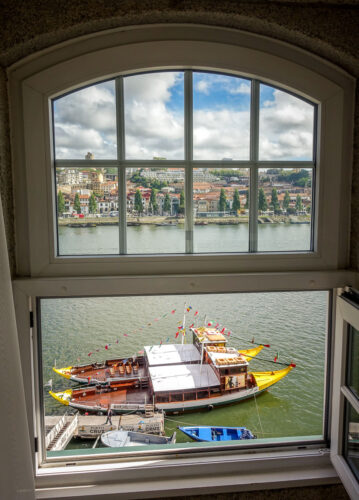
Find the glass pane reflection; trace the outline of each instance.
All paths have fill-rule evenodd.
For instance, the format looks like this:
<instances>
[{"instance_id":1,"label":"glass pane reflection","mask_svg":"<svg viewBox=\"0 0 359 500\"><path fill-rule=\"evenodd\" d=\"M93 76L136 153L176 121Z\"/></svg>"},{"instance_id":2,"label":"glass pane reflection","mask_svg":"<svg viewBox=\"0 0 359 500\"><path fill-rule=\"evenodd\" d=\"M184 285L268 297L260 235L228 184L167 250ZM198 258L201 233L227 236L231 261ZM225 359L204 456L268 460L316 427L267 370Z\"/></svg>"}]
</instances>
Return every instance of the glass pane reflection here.
<instances>
[{"instance_id":1,"label":"glass pane reflection","mask_svg":"<svg viewBox=\"0 0 359 500\"><path fill-rule=\"evenodd\" d=\"M184 78L181 72L160 72L130 76L124 78L125 139L126 159L142 159L146 160L167 159L184 159Z\"/></svg>"},{"instance_id":2,"label":"glass pane reflection","mask_svg":"<svg viewBox=\"0 0 359 500\"><path fill-rule=\"evenodd\" d=\"M348 401L346 401L346 415L344 443L344 456L349 466L356 477L359 481L359 415L354 409Z\"/></svg>"},{"instance_id":3,"label":"glass pane reflection","mask_svg":"<svg viewBox=\"0 0 359 500\"><path fill-rule=\"evenodd\" d=\"M259 169L258 200L258 251L309 251L311 247L311 224L312 202L312 169L305 169L273 168L269 169Z\"/></svg>"},{"instance_id":4,"label":"glass pane reflection","mask_svg":"<svg viewBox=\"0 0 359 500\"><path fill-rule=\"evenodd\" d=\"M348 367L347 380L347 384L357 397L359 398L359 332L353 327L349 325L349 340L348 361L347 365Z\"/></svg>"},{"instance_id":5,"label":"glass pane reflection","mask_svg":"<svg viewBox=\"0 0 359 500\"><path fill-rule=\"evenodd\" d=\"M261 84L260 87L260 118L259 141L259 160L292 160L311 161L313 156L314 112L314 105L308 103L286 92Z\"/></svg>"},{"instance_id":6,"label":"glass pane reflection","mask_svg":"<svg viewBox=\"0 0 359 500\"><path fill-rule=\"evenodd\" d=\"M54 129L55 155L56 159L117 159L115 85L114 81L109 81L92 85L59 98L53 101L54 117Z\"/></svg>"},{"instance_id":7,"label":"glass pane reflection","mask_svg":"<svg viewBox=\"0 0 359 500\"><path fill-rule=\"evenodd\" d=\"M220 253L235 252L248 252L249 180L249 169L227 168L219 169L207 168L194 169L193 178L194 238L194 252L199 253L205 253L216 252Z\"/></svg>"},{"instance_id":8,"label":"glass pane reflection","mask_svg":"<svg viewBox=\"0 0 359 500\"><path fill-rule=\"evenodd\" d=\"M250 106L251 86L250 81L240 78L221 74L199 73L193 73L193 159L198 160L249 160L250 112Z\"/></svg>"},{"instance_id":9,"label":"glass pane reflection","mask_svg":"<svg viewBox=\"0 0 359 500\"><path fill-rule=\"evenodd\" d=\"M185 253L185 197L184 192L185 172L183 168L130 168L126 169L127 211L127 254L142 254Z\"/></svg>"},{"instance_id":10,"label":"glass pane reflection","mask_svg":"<svg viewBox=\"0 0 359 500\"><path fill-rule=\"evenodd\" d=\"M110 255L119 253L118 202L118 177L116 168L56 168L57 211L58 233L58 255Z\"/></svg>"}]
</instances>

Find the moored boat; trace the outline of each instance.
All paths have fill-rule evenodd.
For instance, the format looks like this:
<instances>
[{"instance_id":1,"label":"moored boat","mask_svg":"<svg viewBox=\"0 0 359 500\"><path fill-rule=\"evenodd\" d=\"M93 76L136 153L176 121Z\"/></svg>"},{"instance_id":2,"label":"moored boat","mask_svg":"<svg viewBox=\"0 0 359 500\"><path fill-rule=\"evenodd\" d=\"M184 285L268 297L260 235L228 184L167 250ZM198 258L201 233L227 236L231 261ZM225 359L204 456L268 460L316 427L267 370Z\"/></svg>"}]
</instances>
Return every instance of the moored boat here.
<instances>
[{"instance_id":1,"label":"moored boat","mask_svg":"<svg viewBox=\"0 0 359 500\"><path fill-rule=\"evenodd\" d=\"M245 427L235 427L213 426L186 426L184 427L180 426L177 428L192 439L196 441L203 442L222 442L227 441L240 440L255 439L256 437L250 430Z\"/></svg>"},{"instance_id":2,"label":"moored boat","mask_svg":"<svg viewBox=\"0 0 359 500\"><path fill-rule=\"evenodd\" d=\"M146 364L147 361L146 356L141 355L124 358L115 358L106 360L102 362L89 363L84 365L77 365L58 368L53 366L53 371L59 375L74 382L88 385L101 384L105 384L111 381L126 380L130 378L139 378L144 377L147 371ZM162 360L170 356L172 364L192 362L200 363L201 343L216 346L226 346L227 340L221 332L214 328L203 327L199 327L194 330L193 340L198 352L193 354L193 349L188 347L189 344L165 344L158 346L150 346L146 347L146 352L152 357L153 353L162 354ZM253 358L263 349L264 345L262 344L249 349L238 349L248 362ZM232 348L235 353L236 349Z\"/></svg>"},{"instance_id":3,"label":"moored boat","mask_svg":"<svg viewBox=\"0 0 359 500\"><path fill-rule=\"evenodd\" d=\"M176 433L169 437L165 436L160 436L152 434L147 434L139 432L122 430L115 430L101 434L101 441L104 446L116 448L118 447L141 446L157 445L159 444L163 445L172 444L176 444Z\"/></svg>"},{"instance_id":4,"label":"moored boat","mask_svg":"<svg viewBox=\"0 0 359 500\"><path fill-rule=\"evenodd\" d=\"M103 384L76 389L69 389L59 392L49 392L53 397L60 402L83 411L105 413L109 405L115 414L131 411L145 411L147 405L152 404L158 410L163 410L169 413L192 411L232 404L259 394L286 376L295 365L291 364L280 370L261 372L248 372L248 362L245 355L226 345L227 339L215 329L193 328L194 342L190 344L151 346L145 346L143 369L141 375L130 373L125 377L113 378Z\"/></svg>"}]
</instances>

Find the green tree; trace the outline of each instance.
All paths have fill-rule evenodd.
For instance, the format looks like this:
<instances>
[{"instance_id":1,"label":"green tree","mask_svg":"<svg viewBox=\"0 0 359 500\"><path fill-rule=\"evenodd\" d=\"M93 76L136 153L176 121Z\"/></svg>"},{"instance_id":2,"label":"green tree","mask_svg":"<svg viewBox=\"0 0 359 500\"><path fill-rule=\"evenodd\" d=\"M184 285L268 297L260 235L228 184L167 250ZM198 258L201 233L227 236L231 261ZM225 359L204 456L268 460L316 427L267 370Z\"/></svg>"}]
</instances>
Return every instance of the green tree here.
<instances>
[{"instance_id":1,"label":"green tree","mask_svg":"<svg viewBox=\"0 0 359 500\"><path fill-rule=\"evenodd\" d=\"M271 205L274 211L275 212L276 212L280 209L279 204L277 190L278 189L274 188L272 190L271 197L271 201L270 205Z\"/></svg>"},{"instance_id":2,"label":"green tree","mask_svg":"<svg viewBox=\"0 0 359 500\"><path fill-rule=\"evenodd\" d=\"M221 188L219 202L219 211L224 212L226 209L227 205L227 201L225 192L224 188Z\"/></svg>"},{"instance_id":3,"label":"green tree","mask_svg":"<svg viewBox=\"0 0 359 500\"><path fill-rule=\"evenodd\" d=\"M289 209L290 200L290 196L288 191L286 191L284 196L283 203L283 209L287 211L288 207Z\"/></svg>"},{"instance_id":4,"label":"green tree","mask_svg":"<svg viewBox=\"0 0 359 500\"><path fill-rule=\"evenodd\" d=\"M136 211L140 214L143 212L143 208L142 197L141 193L139 189L137 189L135 193L135 198L134 207Z\"/></svg>"},{"instance_id":5,"label":"green tree","mask_svg":"<svg viewBox=\"0 0 359 500\"><path fill-rule=\"evenodd\" d=\"M92 214L96 212L97 210L97 201L95 196L94 193L92 193L89 199L89 212Z\"/></svg>"},{"instance_id":6,"label":"green tree","mask_svg":"<svg viewBox=\"0 0 359 500\"><path fill-rule=\"evenodd\" d=\"M168 193L166 193L163 206L163 211L169 213L171 212L171 203L170 198Z\"/></svg>"},{"instance_id":7,"label":"green tree","mask_svg":"<svg viewBox=\"0 0 359 500\"><path fill-rule=\"evenodd\" d=\"M233 197L232 209L237 212L241 207L240 199L238 189L235 189Z\"/></svg>"},{"instance_id":8,"label":"green tree","mask_svg":"<svg viewBox=\"0 0 359 500\"><path fill-rule=\"evenodd\" d=\"M249 209L249 203L250 193L249 188L246 193L246 196L245 209Z\"/></svg>"},{"instance_id":9,"label":"green tree","mask_svg":"<svg viewBox=\"0 0 359 500\"><path fill-rule=\"evenodd\" d=\"M57 202L57 206L58 216L61 216L65 210L65 200L62 192L60 190L58 193Z\"/></svg>"},{"instance_id":10,"label":"green tree","mask_svg":"<svg viewBox=\"0 0 359 500\"><path fill-rule=\"evenodd\" d=\"M299 212L303 210L303 206L301 196L298 194L296 198L296 202L295 207L296 211Z\"/></svg>"},{"instance_id":11,"label":"green tree","mask_svg":"<svg viewBox=\"0 0 359 500\"><path fill-rule=\"evenodd\" d=\"M258 210L262 212L267 210L268 206L265 194L263 188L261 188L259 189L258 198Z\"/></svg>"},{"instance_id":12,"label":"green tree","mask_svg":"<svg viewBox=\"0 0 359 500\"><path fill-rule=\"evenodd\" d=\"M75 194L74 205L74 210L78 213L76 214L81 214L81 207L80 198L78 193Z\"/></svg>"},{"instance_id":13,"label":"green tree","mask_svg":"<svg viewBox=\"0 0 359 500\"><path fill-rule=\"evenodd\" d=\"M180 201L178 210L178 214L184 214L185 210L185 196L184 191L183 189L180 193Z\"/></svg>"},{"instance_id":14,"label":"green tree","mask_svg":"<svg viewBox=\"0 0 359 500\"><path fill-rule=\"evenodd\" d=\"M151 192L149 204L153 214L158 211L157 196L157 189L153 188L152 187Z\"/></svg>"}]
</instances>

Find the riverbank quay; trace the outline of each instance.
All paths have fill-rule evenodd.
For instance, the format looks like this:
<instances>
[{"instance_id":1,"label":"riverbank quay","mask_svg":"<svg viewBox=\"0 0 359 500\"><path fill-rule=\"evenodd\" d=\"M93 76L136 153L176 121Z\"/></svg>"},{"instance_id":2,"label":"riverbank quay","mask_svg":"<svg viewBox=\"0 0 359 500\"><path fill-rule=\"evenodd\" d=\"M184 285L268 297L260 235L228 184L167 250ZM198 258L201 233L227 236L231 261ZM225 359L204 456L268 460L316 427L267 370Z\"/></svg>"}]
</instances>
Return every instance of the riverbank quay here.
<instances>
[{"instance_id":1,"label":"riverbank quay","mask_svg":"<svg viewBox=\"0 0 359 500\"><path fill-rule=\"evenodd\" d=\"M56 451L65 449L72 439L96 439L105 432L121 429L128 431L142 432L147 434L164 435L164 413L151 411L146 414L139 414L115 415L111 417L111 423L106 423L106 416L88 415L49 415L45 416L45 424L46 434L45 443L47 451Z\"/></svg>"},{"instance_id":2,"label":"riverbank quay","mask_svg":"<svg viewBox=\"0 0 359 500\"><path fill-rule=\"evenodd\" d=\"M58 218L58 225L61 227L71 227L75 228L103 226L117 226L119 223L119 217L89 217L80 219L72 218ZM175 225L184 226L184 218L157 216L149 216L147 217L141 217L133 219L127 219L127 226L155 225L160 226L160 225L167 226ZM310 224L311 219L310 215L272 216L262 215L258 217L258 224ZM223 225L227 225L248 224L248 215L243 216L231 217L218 217L194 218L194 224L199 226L212 224Z\"/></svg>"}]
</instances>

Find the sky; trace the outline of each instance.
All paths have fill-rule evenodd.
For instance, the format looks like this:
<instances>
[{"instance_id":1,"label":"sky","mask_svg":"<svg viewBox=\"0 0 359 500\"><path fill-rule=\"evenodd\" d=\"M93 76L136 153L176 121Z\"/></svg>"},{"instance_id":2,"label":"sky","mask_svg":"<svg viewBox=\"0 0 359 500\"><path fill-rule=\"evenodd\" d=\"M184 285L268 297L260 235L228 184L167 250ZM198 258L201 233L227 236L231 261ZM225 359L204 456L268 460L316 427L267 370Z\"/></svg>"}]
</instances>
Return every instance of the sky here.
<instances>
[{"instance_id":1,"label":"sky","mask_svg":"<svg viewBox=\"0 0 359 500\"><path fill-rule=\"evenodd\" d=\"M184 159L184 73L168 71L124 77L124 100L126 159L151 159L155 157L163 157L172 160ZM239 77L213 73L193 72L193 159L198 160L220 160L224 159L249 160L250 98L250 81ZM117 159L115 84L113 80L88 87L54 100L55 146L57 159L83 159L88 151L94 154L95 159ZM259 160L312 160L313 106L283 91L260 84L260 127Z\"/></svg>"}]
</instances>

